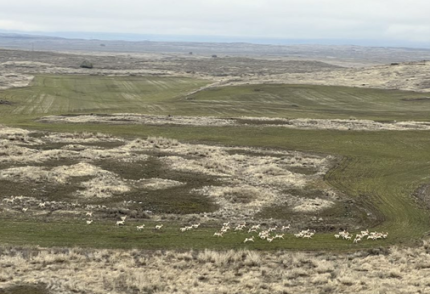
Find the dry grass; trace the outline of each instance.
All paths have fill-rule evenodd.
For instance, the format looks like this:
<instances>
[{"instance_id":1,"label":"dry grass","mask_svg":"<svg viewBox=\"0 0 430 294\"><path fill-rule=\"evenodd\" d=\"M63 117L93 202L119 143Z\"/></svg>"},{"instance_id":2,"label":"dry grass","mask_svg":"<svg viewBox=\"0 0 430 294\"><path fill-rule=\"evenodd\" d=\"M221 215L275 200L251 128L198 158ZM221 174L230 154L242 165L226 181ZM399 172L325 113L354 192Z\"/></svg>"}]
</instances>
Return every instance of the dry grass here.
<instances>
[{"instance_id":1,"label":"dry grass","mask_svg":"<svg viewBox=\"0 0 430 294\"><path fill-rule=\"evenodd\" d=\"M339 130L346 131L350 130L359 131L380 131L387 130L396 131L419 130L430 130L430 124L423 122L412 121L396 122L385 122L383 123L371 120L360 120L355 118L347 119L312 119L304 118L290 119L275 117L276 118L262 117L249 117L231 118L227 119L212 117L173 116L149 115L116 113L118 114L102 115L104 116L92 115L60 116L47 116L40 119L41 122L52 123L93 123L116 124L133 124L156 125L171 125L194 126L233 126L246 125L250 126L257 125L260 127L282 127L298 129L335 130Z\"/></svg>"},{"instance_id":2,"label":"dry grass","mask_svg":"<svg viewBox=\"0 0 430 294\"><path fill-rule=\"evenodd\" d=\"M419 62L406 62L393 66L389 64L369 67L355 68L346 68L341 70L325 71L316 70L309 73L285 73L276 75L260 76L255 76L244 79L241 81L230 81L227 85L274 83L285 83L285 81L291 84L322 85L330 85L386 89L396 89L409 91L426 92L430 92L430 88L428 83L430 63L429 61L423 61Z\"/></svg>"},{"instance_id":3,"label":"dry grass","mask_svg":"<svg viewBox=\"0 0 430 294\"><path fill-rule=\"evenodd\" d=\"M75 187L75 191L66 196L78 199L110 198L140 191L155 191L179 188L187 189L186 179L162 178L167 172L187 174L197 174L205 178L216 178L208 185L203 183L186 190L188 196L201 198L208 197L219 206L219 210L206 216L213 218L249 220L263 208L280 203L287 206L294 212L316 212L332 207L335 203L336 195L330 192L328 187L322 188L320 197L308 198L287 191L300 191L321 180L330 167L333 158L329 156L313 155L298 152L229 147L182 143L172 139L156 137L149 137L145 140L141 139L128 140L98 133L40 133L6 127L0 129L0 152L1 156L0 180L6 183L27 183ZM151 159L159 171L148 177L134 178L126 177L121 173L137 164L148 164ZM99 165L102 160L108 169L110 165L121 165L117 170L107 170ZM296 172L295 169L309 169L313 172L307 174ZM2 195L8 197L17 195Z\"/></svg>"},{"instance_id":4,"label":"dry grass","mask_svg":"<svg viewBox=\"0 0 430 294\"><path fill-rule=\"evenodd\" d=\"M244 250L234 251L195 251L179 252L175 251L101 250L80 249L1 248L0 261L0 289L21 285L43 284L52 293L231 293L393 293L425 293L430 290L430 280L427 267L422 267L422 263L430 264L430 256L427 241L415 248L402 248L394 247L384 251L359 252L346 254L324 253L304 253L286 252L264 253Z\"/></svg>"},{"instance_id":5,"label":"dry grass","mask_svg":"<svg viewBox=\"0 0 430 294\"><path fill-rule=\"evenodd\" d=\"M10 72L8 73L0 73L0 90L17 87L24 87L29 85L32 80L33 80L34 76L22 74L20 73ZM6 63L1 64L6 66Z\"/></svg>"}]
</instances>

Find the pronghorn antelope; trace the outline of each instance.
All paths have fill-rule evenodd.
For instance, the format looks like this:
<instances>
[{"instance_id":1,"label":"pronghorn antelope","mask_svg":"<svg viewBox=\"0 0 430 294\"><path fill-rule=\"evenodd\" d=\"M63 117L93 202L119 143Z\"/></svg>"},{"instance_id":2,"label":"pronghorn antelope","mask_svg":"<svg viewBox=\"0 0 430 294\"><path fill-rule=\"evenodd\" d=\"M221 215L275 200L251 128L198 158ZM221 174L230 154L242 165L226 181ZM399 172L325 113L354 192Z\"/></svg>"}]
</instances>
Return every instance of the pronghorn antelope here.
<instances>
[{"instance_id":1,"label":"pronghorn antelope","mask_svg":"<svg viewBox=\"0 0 430 294\"><path fill-rule=\"evenodd\" d=\"M290 224L286 225L288 226L282 226L281 230L283 231L291 229L290 228Z\"/></svg>"}]
</instances>

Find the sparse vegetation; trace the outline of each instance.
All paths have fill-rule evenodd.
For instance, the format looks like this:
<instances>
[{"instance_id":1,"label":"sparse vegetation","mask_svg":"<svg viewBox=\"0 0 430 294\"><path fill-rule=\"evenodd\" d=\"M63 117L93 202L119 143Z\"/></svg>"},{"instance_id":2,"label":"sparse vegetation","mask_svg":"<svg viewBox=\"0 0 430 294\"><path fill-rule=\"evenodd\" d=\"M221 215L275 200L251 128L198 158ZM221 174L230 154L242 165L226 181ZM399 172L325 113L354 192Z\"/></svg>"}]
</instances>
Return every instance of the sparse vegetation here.
<instances>
[{"instance_id":1,"label":"sparse vegetation","mask_svg":"<svg viewBox=\"0 0 430 294\"><path fill-rule=\"evenodd\" d=\"M0 293L10 294L27 293L66 293L70 292L101 293L167 293L187 291L189 293L220 293L220 286L225 293L244 292L259 293L372 293L385 291L393 293L424 293L430 290L430 280L423 269L415 265L430 260L430 256L424 244L413 248L400 248L394 247L382 254L375 255L365 251L341 254L331 253L260 252L245 250L214 251L210 250L194 251L179 251L101 250L70 248L41 249L32 247L2 247L0 255L0 280L3 286Z\"/></svg>"}]
</instances>

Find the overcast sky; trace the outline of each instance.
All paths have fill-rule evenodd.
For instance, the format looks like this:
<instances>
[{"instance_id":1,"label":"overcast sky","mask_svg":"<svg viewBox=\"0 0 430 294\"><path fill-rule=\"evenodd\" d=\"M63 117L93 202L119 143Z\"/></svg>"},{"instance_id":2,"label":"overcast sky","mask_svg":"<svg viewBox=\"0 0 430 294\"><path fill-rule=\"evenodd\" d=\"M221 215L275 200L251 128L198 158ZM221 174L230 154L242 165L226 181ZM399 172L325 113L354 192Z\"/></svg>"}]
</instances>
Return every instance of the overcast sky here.
<instances>
[{"instance_id":1,"label":"overcast sky","mask_svg":"<svg viewBox=\"0 0 430 294\"><path fill-rule=\"evenodd\" d=\"M286 39L316 39L381 40L430 43L430 0L216 0L45 0L0 0L0 30L31 32L94 32L140 34L198 36Z\"/></svg>"}]
</instances>

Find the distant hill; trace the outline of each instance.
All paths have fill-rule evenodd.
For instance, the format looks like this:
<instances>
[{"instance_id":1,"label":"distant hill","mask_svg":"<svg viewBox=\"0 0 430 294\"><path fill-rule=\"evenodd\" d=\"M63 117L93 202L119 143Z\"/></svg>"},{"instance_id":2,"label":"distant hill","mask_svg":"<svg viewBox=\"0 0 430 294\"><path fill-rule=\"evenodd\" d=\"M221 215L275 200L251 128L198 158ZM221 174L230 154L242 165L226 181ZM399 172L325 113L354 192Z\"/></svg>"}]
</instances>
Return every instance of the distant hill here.
<instances>
[{"instance_id":1,"label":"distant hill","mask_svg":"<svg viewBox=\"0 0 430 294\"><path fill-rule=\"evenodd\" d=\"M108 40L69 38L12 33L0 33L0 48L42 51L79 51L102 52L159 53L189 54L210 56L215 54L219 57L227 56L278 57L286 57L295 59L330 60L339 60L351 62L378 63L385 63L411 61L430 60L430 49L395 47L370 47L351 45L304 44L281 45L248 43L237 40L237 42L216 42L152 41L148 40L134 41ZM325 40L320 42L329 42Z\"/></svg>"}]
</instances>

